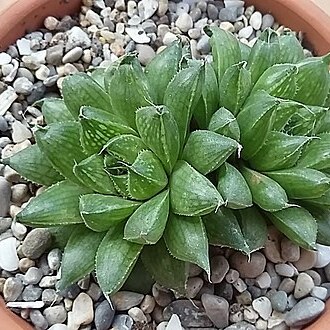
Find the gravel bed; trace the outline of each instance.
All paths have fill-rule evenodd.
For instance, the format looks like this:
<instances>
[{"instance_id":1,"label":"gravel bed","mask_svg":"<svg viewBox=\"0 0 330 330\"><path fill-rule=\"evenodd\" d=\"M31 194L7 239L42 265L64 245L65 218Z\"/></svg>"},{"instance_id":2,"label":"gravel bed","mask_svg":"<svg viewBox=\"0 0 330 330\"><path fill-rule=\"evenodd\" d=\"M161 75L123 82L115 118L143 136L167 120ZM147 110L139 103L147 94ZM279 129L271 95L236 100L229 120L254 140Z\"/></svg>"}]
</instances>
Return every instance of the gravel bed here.
<instances>
[{"instance_id":1,"label":"gravel bed","mask_svg":"<svg viewBox=\"0 0 330 330\"><path fill-rule=\"evenodd\" d=\"M33 196L41 192L43 188L26 181L9 167L0 164L0 293L11 308L23 318L28 320L38 329L64 330L115 329L120 330L139 329L176 330L183 329L272 330L299 329L324 311L324 302L330 295L330 247L320 246L317 252L303 250L291 242L270 226L268 239L265 249L252 253L250 263L243 254L229 249L211 248L211 284L199 266L191 265L187 289L189 299L183 299L155 283L148 295L127 291L120 291L111 297L111 303L104 296L91 274L58 295L55 285L60 276L61 250L51 247L52 237L47 229L31 229L12 220ZM235 0L215 1L201 1L187 0L182 2L162 0L125 1L121 0L84 0L78 17L65 17L59 21L54 17L45 18L43 29L31 33L20 39L5 52L0 53L0 158L5 158L33 144L32 132L44 122L42 112L32 104L43 97L58 97L64 76L96 67L106 67L123 54L136 50L140 63L145 65L160 51L180 35L185 42L189 43L195 58L204 58L210 51L208 36L203 33L203 27L208 24L215 24L226 30L236 33L240 41L252 47L262 30L272 26L279 34L284 30L270 14L263 15L252 7L244 7L244 1ZM306 49L306 57L311 54Z\"/></svg>"}]
</instances>

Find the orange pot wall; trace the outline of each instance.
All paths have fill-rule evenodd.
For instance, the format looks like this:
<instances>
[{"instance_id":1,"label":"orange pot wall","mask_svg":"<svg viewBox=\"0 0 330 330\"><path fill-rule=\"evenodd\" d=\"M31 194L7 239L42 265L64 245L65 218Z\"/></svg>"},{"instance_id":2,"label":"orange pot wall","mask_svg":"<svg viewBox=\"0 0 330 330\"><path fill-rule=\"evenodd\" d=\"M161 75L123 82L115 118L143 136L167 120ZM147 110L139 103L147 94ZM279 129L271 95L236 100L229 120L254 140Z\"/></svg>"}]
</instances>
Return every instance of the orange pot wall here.
<instances>
[{"instance_id":1,"label":"orange pot wall","mask_svg":"<svg viewBox=\"0 0 330 330\"><path fill-rule=\"evenodd\" d=\"M17 39L24 35L27 32L32 31L42 26L44 18L51 15L57 17L61 17L65 15L76 13L78 12L81 4L81 0L0 0L0 50L4 50Z\"/></svg>"},{"instance_id":2,"label":"orange pot wall","mask_svg":"<svg viewBox=\"0 0 330 330\"><path fill-rule=\"evenodd\" d=\"M323 55L330 52L330 0L325 0L319 1L313 0L245 0L248 5L254 5L259 10L265 13L268 12L273 14L278 22L289 27L294 30L303 32L306 40L306 46L313 49L317 55Z\"/></svg>"}]
</instances>

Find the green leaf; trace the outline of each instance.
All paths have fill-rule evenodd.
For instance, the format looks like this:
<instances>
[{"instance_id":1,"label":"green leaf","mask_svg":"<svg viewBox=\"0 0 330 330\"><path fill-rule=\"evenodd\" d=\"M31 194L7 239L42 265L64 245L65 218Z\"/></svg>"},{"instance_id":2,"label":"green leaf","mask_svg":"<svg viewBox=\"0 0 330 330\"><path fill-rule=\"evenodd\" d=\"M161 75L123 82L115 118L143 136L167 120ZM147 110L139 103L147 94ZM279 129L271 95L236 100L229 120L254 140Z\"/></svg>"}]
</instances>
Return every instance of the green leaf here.
<instances>
[{"instance_id":1,"label":"green leaf","mask_svg":"<svg viewBox=\"0 0 330 330\"><path fill-rule=\"evenodd\" d=\"M89 106L99 108L104 110L111 111L110 100L108 95L102 87L97 83L89 76L85 73L76 73L78 74L68 76L63 80L62 89L63 98L66 106L71 113L74 118L78 118L81 106Z\"/></svg>"},{"instance_id":2,"label":"green leaf","mask_svg":"<svg viewBox=\"0 0 330 330\"><path fill-rule=\"evenodd\" d=\"M268 176L277 182L285 189L287 193L290 198L299 199L305 199L321 197L330 187L330 178L323 173L319 171L313 169L305 168L298 168L294 168L281 170L264 173Z\"/></svg>"},{"instance_id":3,"label":"green leaf","mask_svg":"<svg viewBox=\"0 0 330 330\"><path fill-rule=\"evenodd\" d=\"M167 186L168 180L164 169L159 159L149 150L141 151L132 165L128 167L128 188L129 195L136 199L147 199L153 196L159 192Z\"/></svg>"},{"instance_id":4,"label":"green leaf","mask_svg":"<svg viewBox=\"0 0 330 330\"><path fill-rule=\"evenodd\" d=\"M251 48L247 45L245 43L239 42L239 45L241 53L241 61L243 61L247 62L251 51Z\"/></svg>"},{"instance_id":5,"label":"green leaf","mask_svg":"<svg viewBox=\"0 0 330 330\"><path fill-rule=\"evenodd\" d=\"M322 209L318 207L308 207L308 210L316 220L318 228L317 233L317 242L321 244L328 245L330 245L330 210L328 209Z\"/></svg>"},{"instance_id":6,"label":"green leaf","mask_svg":"<svg viewBox=\"0 0 330 330\"><path fill-rule=\"evenodd\" d=\"M222 79L220 86L220 104L224 107L231 111L235 115L237 115L245 101L247 97L250 93L252 86L251 76L250 72L246 68L246 62L240 62L240 63L233 65L227 69Z\"/></svg>"},{"instance_id":7,"label":"green leaf","mask_svg":"<svg viewBox=\"0 0 330 330\"><path fill-rule=\"evenodd\" d=\"M247 183L242 175L238 169L228 163L225 163L220 167L218 177L218 183L217 188L223 197L226 202L226 207L234 209L239 209L248 207L252 206L252 197L251 192Z\"/></svg>"},{"instance_id":8,"label":"green leaf","mask_svg":"<svg viewBox=\"0 0 330 330\"><path fill-rule=\"evenodd\" d=\"M115 69L111 68L106 71L105 80L106 88L110 96L113 112L120 117L131 127L135 129L136 128L135 121L135 113L138 108L149 105L151 101L148 90L148 82L140 64L134 56L128 55L119 60L119 64Z\"/></svg>"},{"instance_id":9,"label":"green leaf","mask_svg":"<svg viewBox=\"0 0 330 330\"><path fill-rule=\"evenodd\" d=\"M73 121L74 119L73 115L70 112L66 106L63 100L58 98L46 98L42 100L41 99L42 103L41 110L45 119L46 123L49 124L59 122Z\"/></svg>"},{"instance_id":10,"label":"green leaf","mask_svg":"<svg viewBox=\"0 0 330 330\"><path fill-rule=\"evenodd\" d=\"M186 285L188 274L188 264L180 260L173 258L168 251L165 244L164 240L159 240L156 245L149 246L145 246L141 255L142 261L145 267L155 280L158 283L167 288L171 288L179 293L184 295L186 291Z\"/></svg>"},{"instance_id":11,"label":"green leaf","mask_svg":"<svg viewBox=\"0 0 330 330\"><path fill-rule=\"evenodd\" d=\"M323 133L318 136L313 140L305 147L297 164L298 167L306 167L315 169L319 170L328 169L330 168L330 133Z\"/></svg>"},{"instance_id":12,"label":"green leaf","mask_svg":"<svg viewBox=\"0 0 330 330\"><path fill-rule=\"evenodd\" d=\"M261 171L269 171L289 168L294 166L297 162L301 154L302 149L311 139L310 137L302 136L292 136L284 133L278 132L270 132L268 136L267 140L263 146L254 157L249 160L250 165L255 169Z\"/></svg>"},{"instance_id":13,"label":"green leaf","mask_svg":"<svg viewBox=\"0 0 330 330\"><path fill-rule=\"evenodd\" d=\"M116 175L109 173L110 176L119 195L126 197L129 197L128 188L127 190L128 180L128 174L124 174Z\"/></svg>"},{"instance_id":14,"label":"green leaf","mask_svg":"<svg viewBox=\"0 0 330 330\"><path fill-rule=\"evenodd\" d=\"M52 237L52 241L51 248L58 248L62 250L63 251L72 233L80 224L74 224L72 225L62 225L58 226L50 227L47 228L48 232L50 233Z\"/></svg>"},{"instance_id":15,"label":"green leaf","mask_svg":"<svg viewBox=\"0 0 330 330\"><path fill-rule=\"evenodd\" d=\"M291 207L284 210L272 213L268 213L268 216L278 230L285 234L288 238L300 246L306 249L315 249L315 244L317 233L317 224L313 216L305 209L301 207Z\"/></svg>"},{"instance_id":16,"label":"green leaf","mask_svg":"<svg viewBox=\"0 0 330 330\"><path fill-rule=\"evenodd\" d=\"M230 155L241 148L237 141L232 139L208 130L199 130L191 133L187 141L183 151L182 158L192 165L196 169L201 173L205 175L213 171L223 164Z\"/></svg>"},{"instance_id":17,"label":"green leaf","mask_svg":"<svg viewBox=\"0 0 330 330\"><path fill-rule=\"evenodd\" d=\"M16 217L19 222L33 226L45 227L81 223L83 222L79 212L79 197L90 192L87 188L84 188L68 181L62 181L46 189L43 193L32 199L29 203Z\"/></svg>"},{"instance_id":18,"label":"green leaf","mask_svg":"<svg viewBox=\"0 0 330 330\"><path fill-rule=\"evenodd\" d=\"M36 139L38 146L43 154L47 157L55 169L65 177L76 183L80 184L80 182L73 173L73 168L76 163L82 161L86 156L80 144L79 133L79 124L76 122L66 122L64 123L55 123L43 128L39 129L35 134Z\"/></svg>"},{"instance_id":19,"label":"green leaf","mask_svg":"<svg viewBox=\"0 0 330 330\"><path fill-rule=\"evenodd\" d=\"M163 102L164 93L169 83L178 71L182 55L182 46L181 41L177 40L170 45L166 47L163 51L153 58L147 65L145 69L145 73L149 86L153 86L150 89L150 94L154 103L158 104L162 104Z\"/></svg>"},{"instance_id":20,"label":"green leaf","mask_svg":"<svg viewBox=\"0 0 330 330\"><path fill-rule=\"evenodd\" d=\"M330 84L330 80L328 79L329 71L328 67L330 60L330 54L323 57L311 57L306 59L302 61L297 64L298 69L297 78L297 92L293 100L309 105L323 106L327 98L329 90ZM311 76L313 82L311 85Z\"/></svg>"},{"instance_id":21,"label":"green leaf","mask_svg":"<svg viewBox=\"0 0 330 330\"><path fill-rule=\"evenodd\" d=\"M266 211L273 212L281 210L286 208L290 206L286 192L278 183L269 177L245 167L241 167L241 171L249 187L252 194L253 202L261 208Z\"/></svg>"},{"instance_id":22,"label":"green leaf","mask_svg":"<svg viewBox=\"0 0 330 330\"><path fill-rule=\"evenodd\" d=\"M180 148L179 133L177 124L172 114L166 106L150 106L148 107L144 107L139 109L136 114L136 125L142 140L155 154L161 161L167 173L171 173L172 170L178 158Z\"/></svg>"},{"instance_id":23,"label":"green leaf","mask_svg":"<svg viewBox=\"0 0 330 330\"><path fill-rule=\"evenodd\" d=\"M124 231L124 238L132 242L142 244L153 244L157 243L162 236L167 222L169 211L169 191L167 190L155 196L141 205L130 217L126 223Z\"/></svg>"},{"instance_id":24,"label":"green leaf","mask_svg":"<svg viewBox=\"0 0 330 330\"><path fill-rule=\"evenodd\" d=\"M319 208L330 208L330 189L328 189L323 195L317 198L305 199L303 201L308 203L308 205L313 205L318 207Z\"/></svg>"},{"instance_id":25,"label":"green leaf","mask_svg":"<svg viewBox=\"0 0 330 330\"><path fill-rule=\"evenodd\" d=\"M164 237L166 245L172 255L177 259L195 264L204 269L209 279L210 279L210 269L208 249L208 241L203 223L201 217L187 217L171 214L165 231Z\"/></svg>"},{"instance_id":26,"label":"green leaf","mask_svg":"<svg viewBox=\"0 0 330 330\"><path fill-rule=\"evenodd\" d=\"M303 60L305 57L303 48L295 35L295 33L291 31L284 31L284 32L280 37L279 35L280 55L280 63L297 63Z\"/></svg>"},{"instance_id":27,"label":"green leaf","mask_svg":"<svg viewBox=\"0 0 330 330\"><path fill-rule=\"evenodd\" d=\"M94 67L90 74L90 77L96 82L104 89L105 87L104 76L105 78L105 68L97 67L95 69Z\"/></svg>"},{"instance_id":28,"label":"green leaf","mask_svg":"<svg viewBox=\"0 0 330 330\"><path fill-rule=\"evenodd\" d=\"M106 233L97 233L90 230L84 226L78 226L72 233L65 248L61 265L61 278L57 286L57 290L64 290L70 285L76 282L93 271L95 262L95 258L97 250L105 234Z\"/></svg>"},{"instance_id":29,"label":"green leaf","mask_svg":"<svg viewBox=\"0 0 330 330\"><path fill-rule=\"evenodd\" d=\"M229 209L222 207L214 213L211 213L203 217L204 225L205 225L210 244L218 246L223 246L244 252L245 254L249 255L254 251L264 246L267 235L267 226L265 221L256 208L249 208L241 215L237 213L238 217L237 219L234 212Z\"/></svg>"},{"instance_id":30,"label":"green leaf","mask_svg":"<svg viewBox=\"0 0 330 330\"><path fill-rule=\"evenodd\" d=\"M201 80L202 64L183 69L177 73L168 85L165 91L164 99L164 103L169 109L177 123L180 137L180 145L182 146L185 140L193 112L200 98L202 92L201 85Z\"/></svg>"},{"instance_id":31,"label":"green leaf","mask_svg":"<svg viewBox=\"0 0 330 330\"><path fill-rule=\"evenodd\" d=\"M81 140L84 148L89 154L98 153L110 139L118 135L125 134L138 135L132 128L128 126L117 116L105 111L96 108L88 107L82 107L80 111L79 119L81 126Z\"/></svg>"},{"instance_id":32,"label":"green leaf","mask_svg":"<svg viewBox=\"0 0 330 330\"><path fill-rule=\"evenodd\" d=\"M264 71L270 67L278 62L280 53L280 48L279 43L278 36L276 32L270 29L265 29L262 33L252 48L248 60L248 64L247 68L251 73L252 83L254 84L259 78Z\"/></svg>"},{"instance_id":33,"label":"green leaf","mask_svg":"<svg viewBox=\"0 0 330 330\"><path fill-rule=\"evenodd\" d=\"M113 294L119 290L125 282L132 270L142 250L143 245L136 244L123 239L123 225L121 223L115 227L110 229L107 233L99 246L96 257L96 276L99 284L102 291L109 295Z\"/></svg>"},{"instance_id":34,"label":"green leaf","mask_svg":"<svg viewBox=\"0 0 330 330\"><path fill-rule=\"evenodd\" d=\"M147 149L146 145L143 142L139 137L129 134L123 134L113 138L108 142L104 148L111 154L125 162L132 165L138 156L138 155L142 150Z\"/></svg>"},{"instance_id":35,"label":"green leaf","mask_svg":"<svg viewBox=\"0 0 330 330\"><path fill-rule=\"evenodd\" d=\"M102 156L95 154L85 159L78 164L74 165L73 171L76 176L81 182L85 186L96 192L103 194L116 194L117 192L113 183L109 175L105 170L104 165L104 160Z\"/></svg>"},{"instance_id":36,"label":"green leaf","mask_svg":"<svg viewBox=\"0 0 330 330\"><path fill-rule=\"evenodd\" d=\"M204 67L204 71L202 75L202 95L196 108L194 113L194 117L196 120L200 128L206 128L214 112L218 109L219 99L219 91L216 74L211 63L205 63Z\"/></svg>"},{"instance_id":37,"label":"green leaf","mask_svg":"<svg viewBox=\"0 0 330 330\"><path fill-rule=\"evenodd\" d=\"M229 137L237 141L240 141L240 129L237 121L233 114L228 110L227 109L222 107L214 113L209 123L208 129L219 134Z\"/></svg>"},{"instance_id":38,"label":"green leaf","mask_svg":"<svg viewBox=\"0 0 330 330\"><path fill-rule=\"evenodd\" d=\"M25 178L39 184L49 186L64 179L62 175L55 170L52 165L49 161L42 153L37 145L31 145L10 157L3 160L2 162L12 168Z\"/></svg>"},{"instance_id":39,"label":"green leaf","mask_svg":"<svg viewBox=\"0 0 330 330\"><path fill-rule=\"evenodd\" d=\"M131 215L142 203L136 201L132 201L119 197L115 196L111 196L96 194L89 194L80 197L79 203L79 207L81 215L87 227L94 231L105 231L114 226L119 222L123 221Z\"/></svg>"},{"instance_id":40,"label":"green leaf","mask_svg":"<svg viewBox=\"0 0 330 330\"><path fill-rule=\"evenodd\" d=\"M208 214L225 203L224 202L220 194L209 180L204 176L198 172L186 162L181 160L176 165L170 179L170 196L171 208L174 213L187 216L196 216Z\"/></svg>"},{"instance_id":41,"label":"green leaf","mask_svg":"<svg viewBox=\"0 0 330 330\"><path fill-rule=\"evenodd\" d=\"M214 68L217 74L218 82L220 84L225 73L228 68L234 64L236 64L241 61L241 52L238 40L236 38L232 33L226 31L215 26L209 26L204 29L207 35L211 37L209 41L212 49L212 54L213 58Z\"/></svg>"},{"instance_id":42,"label":"green leaf","mask_svg":"<svg viewBox=\"0 0 330 330\"><path fill-rule=\"evenodd\" d=\"M270 96L264 91L259 91L252 94L247 100L237 117L237 120L240 128L241 136L241 140L243 147L242 154L243 158L247 160L254 156L261 148L265 141L269 132L271 131L274 121L277 107L280 102L274 98Z\"/></svg>"},{"instance_id":43,"label":"green leaf","mask_svg":"<svg viewBox=\"0 0 330 330\"><path fill-rule=\"evenodd\" d=\"M293 99L297 91L296 74L297 76L298 69L296 65L285 63L287 64L276 64L270 67L265 71L262 74L254 86L252 92L253 93L259 90L264 90L269 94L273 96L284 98Z\"/></svg>"}]
</instances>

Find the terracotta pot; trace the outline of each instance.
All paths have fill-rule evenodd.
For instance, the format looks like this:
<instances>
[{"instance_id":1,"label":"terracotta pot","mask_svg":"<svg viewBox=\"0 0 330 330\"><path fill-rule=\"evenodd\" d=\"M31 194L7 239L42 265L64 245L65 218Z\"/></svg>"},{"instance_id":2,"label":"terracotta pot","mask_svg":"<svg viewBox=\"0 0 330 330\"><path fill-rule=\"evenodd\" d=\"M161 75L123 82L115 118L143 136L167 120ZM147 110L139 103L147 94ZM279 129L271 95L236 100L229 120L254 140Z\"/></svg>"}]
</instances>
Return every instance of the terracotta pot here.
<instances>
[{"instance_id":1,"label":"terracotta pot","mask_svg":"<svg viewBox=\"0 0 330 330\"><path fill-rule=\"evenodd\" d=\"M259 11L272 13L279 22L295 30L304 32L306 45L313 49L317 55L322 55L330 51L330 1L324 0L246 0L247 5L254 4ZM4 50L27 32L32 31L41 26L44 18L50 15L58 17L79 12L81 0L0 0L0 50ZM2 299L0 297L0 330L32 330L32 327L17 316L6 309ZM330 300L324 314L310 326L305 330L328 330L330 322Z\"/></svg>"}]
</instances>

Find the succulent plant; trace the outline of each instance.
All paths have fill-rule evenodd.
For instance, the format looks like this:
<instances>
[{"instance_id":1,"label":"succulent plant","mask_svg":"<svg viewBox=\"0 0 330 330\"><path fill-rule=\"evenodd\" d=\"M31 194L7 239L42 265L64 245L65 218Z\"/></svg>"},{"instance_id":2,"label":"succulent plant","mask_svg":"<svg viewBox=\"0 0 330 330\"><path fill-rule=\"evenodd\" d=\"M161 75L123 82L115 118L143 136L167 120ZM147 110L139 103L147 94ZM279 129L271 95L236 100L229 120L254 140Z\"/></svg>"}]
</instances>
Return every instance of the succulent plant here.
<instances>
[{"instance_id":1,"label":"succulent plant","mask_svg":"<svg viewBox=\"0 0 330 330\"><path fill-rule=\"evenodd\" d=\"M35 133L36 143L4 161L26 178L49 188L33 199L17 216L17 220L31 226L56 228L58 236L69 237L64 250L59 289L67 287L95 269L97 279L103 291L111 295L121 288L133 270L142 265L155 280L184 295L188 266L190 262L201 267L210 279L209 245L224 246L239 250L247 255L263 247L267 236L267 225L272 223L292 241L307 249L314 249L316 241L330 245L330 93L329 56L305 58L303 49L292 33L279 36L272 30L266 30L251 49L237 40L233 35L214 26L204 30L210 37L213 61L194 60L180 41L174 42L154 58L146 67L142 68L134 55L126 55L106 69L97 69L89 75L81 73L66 77L62 87L63 99L44 99L42 109L47 126L39 128Z\"/></svg>"}]
</instances>

